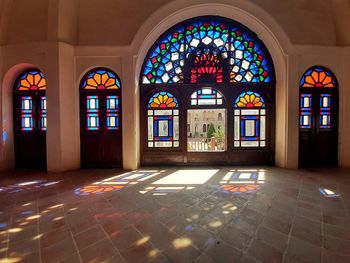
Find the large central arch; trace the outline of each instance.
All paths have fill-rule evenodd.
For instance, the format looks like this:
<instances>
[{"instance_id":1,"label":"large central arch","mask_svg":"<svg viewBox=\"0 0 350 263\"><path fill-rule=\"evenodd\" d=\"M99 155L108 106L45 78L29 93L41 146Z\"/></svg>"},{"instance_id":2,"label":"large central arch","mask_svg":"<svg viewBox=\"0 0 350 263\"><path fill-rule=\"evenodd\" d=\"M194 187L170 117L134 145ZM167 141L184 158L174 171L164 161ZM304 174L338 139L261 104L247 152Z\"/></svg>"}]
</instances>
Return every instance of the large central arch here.
<instances>
[{"instance_id":1,"label":"large central arch","mask_svg":"<svg viewBox=\"0 0 350 263\"><path fill-rule=\"evenodd\" d=\"M272 59L263 42L258 38L256 34L243 25L233 20L217 16L205 16L192 18L175 25L162 34L149 50L143 65L140 80L140 102L141 130L149 132L141 134L141 164L165 163L208 163L253 164L270 164L274 162L274 127L275 75ZM173 117L167 110L167 100L171 97L180 102L176 111L179 119L179 125L173 127ZM207 110L213 115L218 114L221 120L202 118L202 112ZM218 99L213 98L219 94L227 103L225 108L218 110ZM202 121L209 121L213 131L205 133L208 125L199 122L198 115ZM206 129L199 136L198 124ZM173 145L174 134L181 137L175 139L180 142ZM194 133L191 132L192 122L196 122ZM265 101L263 110L259 111L261 101ZM153 110L154 106L160 107L162 105L162 110ZM149 104L149 98L153 98L154 102ZM222 122L222 114L227 121ZM158 97L153 94L164 94ZM194 149L192 145L200 145ZM193 98L197 99L195 104Z\"/></svg>"}]
</instances>

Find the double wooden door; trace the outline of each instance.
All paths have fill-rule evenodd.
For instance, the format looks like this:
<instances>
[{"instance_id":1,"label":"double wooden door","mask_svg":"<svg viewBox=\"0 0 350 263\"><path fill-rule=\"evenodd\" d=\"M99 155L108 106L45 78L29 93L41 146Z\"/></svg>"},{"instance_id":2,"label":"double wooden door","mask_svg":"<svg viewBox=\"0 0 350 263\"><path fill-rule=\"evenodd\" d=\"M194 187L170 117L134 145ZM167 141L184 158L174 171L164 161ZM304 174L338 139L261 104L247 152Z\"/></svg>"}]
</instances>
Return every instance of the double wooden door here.
<instances>
[{"instance_id":1,"label":"double wooden door","mask_svg":"<svg viewBox=\"0 0 350 263\"><path fill-rule=\"evenodd\" d=\"M337 166L338 156L338 110L337 106L338 98L337 90L333 88L327 88L315 89L301 89L300 98L300 123L299 146L299 167Z\"/></svg>"},{"instance_id":2,"label":"double wooden door","mask_svg":"<svg viewBox=\"0 0 350 263\"><path fill-rule=\"evenodd\" d=\"M81 118L81 163L82 167L120 167L122 164L122 148L121 117L121 103L119 93L105 90L94 92L82 92L80 100Z\"/></svg>"}]
</instances>

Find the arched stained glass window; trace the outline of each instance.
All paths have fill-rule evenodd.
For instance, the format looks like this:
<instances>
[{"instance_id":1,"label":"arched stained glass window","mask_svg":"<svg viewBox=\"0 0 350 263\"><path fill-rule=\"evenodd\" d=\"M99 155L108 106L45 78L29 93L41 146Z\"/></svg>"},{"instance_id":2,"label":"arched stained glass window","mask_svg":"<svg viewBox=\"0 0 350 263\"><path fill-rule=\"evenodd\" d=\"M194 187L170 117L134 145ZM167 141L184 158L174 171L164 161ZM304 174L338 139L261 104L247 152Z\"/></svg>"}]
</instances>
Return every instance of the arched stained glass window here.
<instances>
[{"instance_id":1,"label":"arched stained glass window","mask_svg":"<svg viewBox=\"0 0 350 263\"><path fill-rule=\"evenodd\" d=\"M234 119L234 147L266 147L266 117L265 102L262 96L256 92L252 92L248 91L250 92L245 92L238 96L235 102Z\"/></svg>"},{"instance_id":2,"label":"arched stained glass window","mask_svg":"<svg viewBox=\"0 0 350 263\"><path fill-rule=\"evenodd\" d=\"M322 94L317 94L317 97L319 97L319 109L313 109L313 105L317 102L314 101L315 97L313 90L307 88L316 88L320 89L335 88L336 86L336 80L332 72L331 72L325 68L316 66L317 67L313 67L306 72L301 79L300 84L300 88L304 90L300 94L300 129L309 129L316 125L314 122L315 114L320 113L319 116L318 125L321 129L325 129L330 128L331 124L331 118L332 96L331 92L322 92Z\"/></svg>"},{"instance_id":3,"label":"arched stained glass window","mask_svg":"<svg viewBox=\"0 0 350 263\"><path fill-rule=\"evenodd\" d=\"M114 72L103 68L91 70L82 80L81 85L81 89L88 91L86 92L97 90L119 90L121 85L119 79ZM101 100L100 96L96 93L92 94L86 96L86 129L92 131L100 129L100 114ZM111 130L115 130L119 128L119 110L120 99L118 94L113 95L109 95L104 98L103 105L105 105L106 117L106 125L107 129Z\"/></svg>"},{"instance_id":4,"label":"arched stained glass window","mask_svg":"<svg viewBox=\"0 0 350 263\"><path fill-rule=\"evenodd\" d=\"M333 74L329 71L322 67L313 67L306 72L301 79L300 83L300 87L310 87L325 88L329 87L330 88L334 88L336 84L336 81Z\"/></svg>"},{"instance_id":5,"label":"arched stained glass window","mask_svg":"<svg viewBox=\"0 0 350 263\"><path fill-rule=\"evenodd\" d=\"M337 159L338 153L338 85L335 75L328 69L322 66L313 66L306 71L301 78L299 89L300 93L299 108L300 112L299 121L299 165L302 167L336 166L338 161Z\"/></svg>"},{"instance_id":6,"label":"arched stained glass window","mask_svg":"<svg viewBox=\"0 0 350 263\"><path fill-rule=\"evenodd\" d=\"M223 97L221 93L217 90L212 88L203 88L199 90L198 90L191 95L191 105L222 105L223 103Z\"/></svg>"},{"instance_id":7,"label":"arched stained glass window","mask_svg":"<svg viewBox=\"0 0 350 263\"><path fill-rule=\"evenodd\" d=\"M83 80L81 86L81 88L86 89L120 89L120 82L117 76L112 71L105 69L100 69L96 70L93 70L87 74Z\"/></svg>"},{"instance_id":8,"label":"arched stained glass window","mask_svg":"<svg viewBox=\"0 0 350 263\"><path fill-rule=\"evenodd\" d=\"M148 106L148 147L179 147L179 107L177 99L169 92L157 92L149 99Z\"/></svg>"},{"instance_id":9,"label":"arched stained glass window","mask_svg":"<svg viewBox=\"0 0 350 263\"><path fill-rule=\"evenodd\" d=\"M21 91L22 90L27 90L25 91L34 90L46 90L46 81L44 75L41 71L37 70L32 70L22 73L19 77L16 85L16 89Z\"/></svg>"},{"instance_id":10,"label":"arched stained glass window","mask_svg":"<svg viewBox=\"0 0 350 263\"><path fill-rule=\"evenodd\" d=\"M142 81L143 84L168 83L198 83L203 82L207 83L264 82L272 82L273 80L271 65L268 53L263 45L256 35L239 23L221 18L208 16L190 19L173 27L158 39L149 52L144 65Z\"/></svg>"}]
</instances>

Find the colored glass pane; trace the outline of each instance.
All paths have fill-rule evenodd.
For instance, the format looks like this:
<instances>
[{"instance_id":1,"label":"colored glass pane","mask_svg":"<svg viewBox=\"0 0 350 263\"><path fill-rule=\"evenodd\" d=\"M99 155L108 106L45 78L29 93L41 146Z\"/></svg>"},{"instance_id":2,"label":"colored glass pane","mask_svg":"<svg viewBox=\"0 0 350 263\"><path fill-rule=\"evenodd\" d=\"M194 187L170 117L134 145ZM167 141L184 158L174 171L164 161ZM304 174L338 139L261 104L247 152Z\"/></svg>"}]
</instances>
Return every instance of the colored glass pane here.
<instances>
[{"instance_id":1,"label":"colored glass pane","mask_svg":"<svg viewBox=\"0 0 350 263\"><path fill-rule=\"evenodd\" d=\"M178 107L178 103L175 97L171 94L167 92L161 92L154 94L149 101L148 106L148 108L159 108L163 109L168 108L176 108Z\"/></svg>"},{"instance_id":2,"label":"colored glass pane","mask_svg":"<svg viewBox=\"0 0 350 263\"><path fill-rule=\"evenodd\" d=\"M40 126L41 130L46 131L47 122L46 115L46 96L42 96L41 98L40 107L40 116L41 114Z\"/></svg>"},{"instance_id":3,"label":"colored glass pane","mask_svg":"<svg viewBox=\"0 0 350 263\"><path fill-rule=\"evenodd\" d=\"M144 84L165 83L196 83L203 73L214 75L213 82L220 83L226 80L230 82L271 82L271 65L267 53L262 44L255 34L234 21L226 22L219 21L220 19L213 17L199 18L195 18L175 26L167 31L152 47L144 64L142 81ZM184 71L184 66L193 62L198 65L191 70L190 79L186 79ZM224 61L225 68L217 65ZM223 76L223 71L228 75L225 79ZM204 50L211 50L210 53Z\"/></svg>"},{"instance_id":4,"label":"colored glass pane","mask_svg":"<svg viewBox=\"0 0 350 263\"><path fill-rule=\"evenodd\" d=\"M18 79L16 86L17 91L18 90L24 91L35 90L45 90L46 88L46 81L43 73L38 70L30 70L32 71L27 71L21 74Z\"/></svg>"},{"instance_id":5,"label":"colored glass pane","mask_svg":"<svg viewBox=\"0 0 350 263\"><path fill-rule=\"evenodd\" d=\"M327 129L331 128L331 100L332 94L328 94L320 94L320 108L319 125L321 129Z\"/></svg>"},{"instance_id":6,"label":"colored glass pane","mask_svg":"<svg viewBox=\"0 0 350 263\"><path fill-rule=\"evenodd\" d=\"M32 96L22 96L21 99L21 130L24 131L31 131L34 129L33 116L33 100Z\"/></svg>"},{"instance_id":7,"label":"colored glass pane","mask_svg":"<svg viewBox=\"0 0 350 263\"><path fill-rule=\"evenodd\" d=\"M107 121L107 129L110 130L117 130L119 127L119 96L115 95L111 96L107 96L106 101Z\"/></svg>"},{"instance_id":8,"label":"colored glass pane","mask_svg":"<svg viewBox=\"0 0 350 263\"><path fill-rule=\"evenodd\" d=\"M120 82L118 78L113 72L106 69L96 69L98 70L93 70L89 72L82 82L81 88L86 89L98 90L105 89L119 89L121 85L120 86Z\"/></svg>"},{"instance_id":9,"label":"colored glass pane","mask_svg":"<svg viewBox=\"0 0 350 263\"><path fill-rule=\"evenodd\" d=\"M336 81L334 75L328 70L322 67L313 67L306 72L301 79L300 83L300 87L308 87L325 88L329 87L330 88L334 88L336 84Z\"/></svg>"},{"instance_id":10,"label":"colored glass pane","mask_svg":"<svg viewBox=\"0 0 350 263\"><path fill-rule=\"evenodd\" d=\"M99 100L98 96L86 96L86 104L87 114L86 116L87 130L99 130Z\"/></svg>"},{"instance_id":11,"label":"colored glass pane","mask_svg":"<svg viewBox=\"0 0 350 263\"><path fill-rule=\"evenodd\" d=\"M300 101L300 128L305 129L313 128L312 127L313 123L312 110L312 94L303 93L299 96L301 96Z\"/></svg>"},{"instance_id":12,"label":"colored glass pane","mask_svg":"<svg viewBox=\"0 0 350 263\"><path fill-rule=\"evenodd\" d=\"M265 103L263 99L258 93L254 92L244 92L236 99L235 103L235 107L242 108L263 108L265 107Z\"/></svg>"},{"instance_id":13,"label":"colored glass pane","mask_svg":"<svg viewBox=\"0 0 350 263\"><path fill-rule=\"evenodd\" d=\"M195 92L191 95L191 105L222 105L223 103L223 97L221 93L217 90L212 88L203 88Z\"/></svg>"}]
</instances>

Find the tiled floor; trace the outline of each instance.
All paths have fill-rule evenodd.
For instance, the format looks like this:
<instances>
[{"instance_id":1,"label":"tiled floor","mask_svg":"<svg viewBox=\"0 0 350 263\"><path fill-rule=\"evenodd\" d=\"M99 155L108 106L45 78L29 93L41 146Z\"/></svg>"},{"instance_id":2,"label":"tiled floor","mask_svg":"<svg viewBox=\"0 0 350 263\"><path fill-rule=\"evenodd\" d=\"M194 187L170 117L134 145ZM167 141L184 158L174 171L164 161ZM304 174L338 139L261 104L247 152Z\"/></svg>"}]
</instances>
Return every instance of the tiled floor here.
<instances>
[{"instance_id":1,"label":"tiled floor","mask_svg":"<svg viewBox=\"0 0 350 263\"><path fill-rule=\"evenodd\" d=\"M250 168L225 167L213 168L196 167L192 168L147 168L125 174L116 170L83 170L69 173L51 174L16 172L1 174L0 187L0 262L208 262L350 262L350 171L334 169L304 170L286 170L268 167Z\"/></svg>"}]
</instances>

